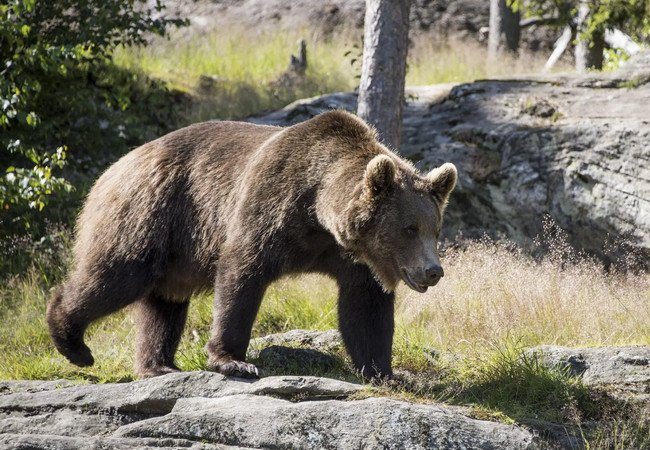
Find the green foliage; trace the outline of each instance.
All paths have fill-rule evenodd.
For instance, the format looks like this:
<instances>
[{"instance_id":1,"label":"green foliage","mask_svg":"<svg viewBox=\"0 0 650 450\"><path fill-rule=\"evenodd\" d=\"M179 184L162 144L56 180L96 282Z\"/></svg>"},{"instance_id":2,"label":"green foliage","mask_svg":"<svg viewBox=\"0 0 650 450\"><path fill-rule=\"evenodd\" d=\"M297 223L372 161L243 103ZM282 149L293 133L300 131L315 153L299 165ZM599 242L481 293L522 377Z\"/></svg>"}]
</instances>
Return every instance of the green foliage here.
<instances>
[{"instance_id":1,"label":"green foliage","mask_svg":"<svg viewBox=\"0 0 650 450\"><path fill-rule=\"evenodd\" d=\"M602 33L607 29L617 28L628 34L636 40L646 39L650 29L650 0L509 0L508 2L514 9L523 11L527 17L553 17L557 18L552 23L560 28L573 23L578 13L578 8L581 3L586 3L589 8L589 14L586 20L586 26L579 39L588 40L597 33Z\"/></svg>"},{"instance_id":2,"label":"green foliage","mask_svg":"<svg viewBox=\"0 0 650 450\"><path fill-rule=\"evenodd\" d=\"M604 61L603 71L612 71L618 69L622 63L626 61L630 58L630 54L622 49L615 49L611 48L609 49L605 49L604 54Z\"/></svg>"},{"instance_id":3,"label":"green foliage","mask_svg":"<svg viewBox=\"0 0 650 450\"><path fill-rule=\"evenodd\" d=\"M163 10L162 2L157 1L154 10L142 8L141 0L11 0L0 5L0 54L2 58L0 69L0 145L3 150L0 156L0 210L0 233L7 235L33 230L41 217L38 213L56 198L55 193L72 191L72 184L64 178L66 165L71 161L81 166L89 164L84 158L91 157L95 138L111 134L123 141L117 148L128 146L125 122L121 124L116 114L130 107L132 92L124 90L125 74L110 68L110 58L115 46L122 44L146 44L145 34L163 35L168 25L182 25L183 21L153 16ZM105 141L109 145L116 144L114 139Z\"/></svg>"}]
</instances>

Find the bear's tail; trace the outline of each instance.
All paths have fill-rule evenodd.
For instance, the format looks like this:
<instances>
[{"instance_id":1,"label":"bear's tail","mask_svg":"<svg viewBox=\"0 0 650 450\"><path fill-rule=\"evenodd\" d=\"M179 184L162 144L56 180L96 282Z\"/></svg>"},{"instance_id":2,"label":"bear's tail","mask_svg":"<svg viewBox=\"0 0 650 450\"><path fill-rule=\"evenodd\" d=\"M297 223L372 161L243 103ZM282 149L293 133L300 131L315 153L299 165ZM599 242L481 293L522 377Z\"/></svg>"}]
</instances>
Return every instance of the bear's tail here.
<instances>
[{"instance_id":1,"label":"bear's tail","mask_svg":"<svg viewBox=\"0 0 650 450\"><path fill-rule=\"evenodd\" d=\"M85 326L74 320L73 314L67 312L63 301L65 289L59 288L49 300L47 304L47 321L49 330L49 334L57 350L72 363L81 367L85 367L93 365L94 359L89 348L84 344L83 337Z\"/></svg>"}]
</instances>

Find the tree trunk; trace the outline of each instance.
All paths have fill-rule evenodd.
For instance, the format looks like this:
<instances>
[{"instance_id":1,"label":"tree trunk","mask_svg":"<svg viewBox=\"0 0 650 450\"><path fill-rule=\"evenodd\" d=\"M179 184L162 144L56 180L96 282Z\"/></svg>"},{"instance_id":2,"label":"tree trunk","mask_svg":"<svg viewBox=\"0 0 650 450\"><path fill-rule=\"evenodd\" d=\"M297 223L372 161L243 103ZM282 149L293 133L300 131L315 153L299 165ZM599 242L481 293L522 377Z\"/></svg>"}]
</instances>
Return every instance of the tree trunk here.
<instances>
[{"instance_id":1,"label":"tree trunk","mask_svg":"<svg viewBox=\"0 0 650 450\"><path fill-rule=\"evenodd\" d=\"M602 70L603 64L603 55L605 43L605 36L603 32L596 31L592 33L590 40L583 39L580 35L585 29L587 25L587 20L590 13L588 1L581 1L578 10L578 15L576 23L577 31L577 37L578 41L575 47L575 56L576 72L583 73L589 69L593 69Z\"/></svg>"},{"instance_id":2,"label":"tree trunk","mask_svg":"<svg viewBox=\"0 0 650 450\"><path fill-rule=\"evenodd\" d=\"M573 31L571 26L566 26L564 29L562 34L554 44L554 49L551 55L547 61L543 69L543 72L547 72L550 71L570 44L572 40L573 36Z\"/></svg>"},{"instance_id":3,"label":"tree trunk","mask_svg":"<svg viewBox=\"0 0 650 450\"><path fill-rule=\"evenodd\" d=\"M514 12L507 4L506 0L490 0L489 36L488 39L488 60L495 61L503 50L515 54L518 52L520 36L520 16L519 12Z\"/></svg>"},{"instance_id":4,"label":"tree trunk","mask_svg":"<svg viewBox=\"0 0 650 450\"><path fill-rule=\"evenodd\" d=\"M410 0L366 0L366 9L364 31L364 43L362 72L359 90L358 115L377 129L381 141L395 150L399 149L401 133L402 111L404 92L409 23Z\"/></svg>"}]
</instances>

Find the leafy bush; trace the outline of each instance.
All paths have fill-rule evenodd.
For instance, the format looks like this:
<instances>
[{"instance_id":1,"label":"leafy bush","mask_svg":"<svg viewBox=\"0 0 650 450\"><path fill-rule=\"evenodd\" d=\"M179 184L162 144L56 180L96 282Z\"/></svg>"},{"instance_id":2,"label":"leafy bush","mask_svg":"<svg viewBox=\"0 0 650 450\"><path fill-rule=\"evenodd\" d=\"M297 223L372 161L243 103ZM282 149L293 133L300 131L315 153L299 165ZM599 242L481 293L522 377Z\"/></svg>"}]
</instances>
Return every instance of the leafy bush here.
<instances>
[{"instance_id":1,"label":"leafy bush","mask_svg":"<svg viewBox=\"0 0 650 450\"><path fill-rule=\"evenodd\" d=\"M99 151L101 142L113 153L125 150L141 141L142 130L131 130L133 124L123 112L133 107L133 95L146 89L166 93L165 87L150 83L147 87L130 74L111 67L110 58L115 47L122 44L145 45L149 35L164 35L168 26L185 24L182 20L162 17L163 3L158 0L153 9L144 8L144 0L10 0L0 5L0 53L3 57L0 73L0 161L0 205L0 234L7 236L27 231L36 236L45 228L44 215L37 213L58 199L58 205L64 209L54 212L54 216L71 217L70 208L77 204L54 194L72 191L70 180L77 176L76 168L102 167L102 159L108 156Z\"/></svg>"}]
</instances>

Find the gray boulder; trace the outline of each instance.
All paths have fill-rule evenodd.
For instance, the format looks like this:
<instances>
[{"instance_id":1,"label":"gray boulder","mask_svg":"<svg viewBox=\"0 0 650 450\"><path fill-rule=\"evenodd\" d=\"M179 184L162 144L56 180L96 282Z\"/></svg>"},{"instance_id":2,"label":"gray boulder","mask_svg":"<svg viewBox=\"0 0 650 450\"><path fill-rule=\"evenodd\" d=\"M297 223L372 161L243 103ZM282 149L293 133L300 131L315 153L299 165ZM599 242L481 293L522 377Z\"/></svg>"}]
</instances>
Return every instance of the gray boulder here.
<instances>
[{"instance_id":1,"label":"gray boulder","mask_svg":"<svg viewBox=\"0 0 650 450\"><path fill-rule=\"evenodd\" d=\"M308 348L323 352L336 351L342 348L342 339L338 330L317 331L309 330L295 329L287 332L268 335L258 338L252 340L247 355L255 357L261 349L274 345L279 346L286 346Z\"/></svg>"},{"instance_id":2,"label":"gray boulder","mask_svg":"<svg viewBox=\"0 0 650 450\"><path fill-rule=\"evenodd\" d=\"M0 434L0 448L7 450L114 450L174 449L203 450L236 450L244 447L227 446L174 439L147 439L104 437L79 437L52 435L19 434Z\"/></svg>"},{"instance_id":3,"label":"gray boulder","mask_svg":"<svg viewBox=\"0 0 650 450\"><path fill-rule=\"evenodd\" d=\"M529 349L529 355L537 355L545 365L564 371L573 376L580 377L584 384L608 389L615 396L647 403L650 403L650 346L597 347L591 348L574 348L546 345Z\"/></svg>"},{"instance_id":4,"label":"gray boulder","mask_svg":"<svg viewBox=\"0 0 650 450\"><path fill-rule=\"evenodd\" d=\"M272 372L277 371L299 374L307 374L317 372L321 373L330 371L342 365L342 361L337 356L343 346L340 334L337 330L317 331L301 330L297 329L283 333L273 334L252 340L248 350L248 357L260 366L263 370Z\"/></svg>"}]
</instances>

